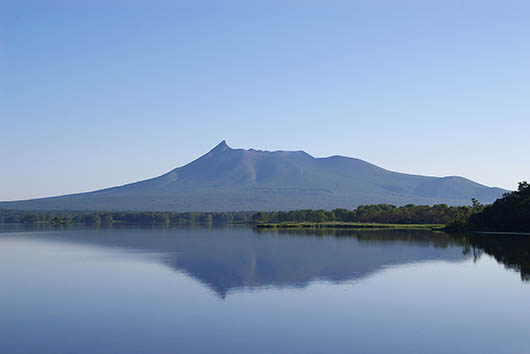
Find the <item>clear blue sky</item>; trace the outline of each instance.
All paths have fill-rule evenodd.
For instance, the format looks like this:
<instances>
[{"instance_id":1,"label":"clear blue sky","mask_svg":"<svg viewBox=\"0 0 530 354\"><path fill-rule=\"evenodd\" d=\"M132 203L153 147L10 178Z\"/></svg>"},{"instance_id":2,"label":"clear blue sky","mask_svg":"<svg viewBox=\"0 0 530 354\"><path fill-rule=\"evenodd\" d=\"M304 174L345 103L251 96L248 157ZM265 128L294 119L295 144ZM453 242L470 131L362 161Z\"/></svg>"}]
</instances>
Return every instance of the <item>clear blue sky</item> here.
<instances>
[{"instance_id":1,"label":"clear blue sky","mask_svg":"<svg viewBox=\"0 0 530 354\"><path fill-rule=\"evenodd\" d=\"M13 200L92 190L153 177L197 158L225 138L230 146L271 150L304 150L318 157L336 154L357 157L392 170L438 176L461 175L491 186L515 189L517 181L530 178L530 3L526 1L200 1L0 1L0 200Z\"/></svg>"}]
</instances>

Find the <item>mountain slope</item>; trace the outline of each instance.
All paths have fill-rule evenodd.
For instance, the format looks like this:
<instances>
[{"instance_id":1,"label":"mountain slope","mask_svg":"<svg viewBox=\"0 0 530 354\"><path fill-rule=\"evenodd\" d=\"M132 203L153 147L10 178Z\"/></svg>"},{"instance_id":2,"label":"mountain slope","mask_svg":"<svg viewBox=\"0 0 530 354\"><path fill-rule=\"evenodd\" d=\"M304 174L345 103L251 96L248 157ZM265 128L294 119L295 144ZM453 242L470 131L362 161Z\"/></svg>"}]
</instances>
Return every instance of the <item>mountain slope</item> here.
<instances>
[{"instance_id":1,"label":"mountain slope","mask_svg":"<svg viewBox=\"0 0 530 354\"><path fill-rule=\"evenodd\" d=\"M461 177L446 177L440 178L406 174L389 171L358 159L338 156L317 159L302 151L277 151L273 152L250 149L232 149L223 141L208 153L184 166L172 170L158 177L122 186L92 192L29 200L0 203L0 207L22 209L101 210L161 210L184 211L267 210L310 208L352 208L361 204L387 203L396 205L445 203L454 205L469 204L472 197L484 203L492 202L506 191L499 188L490 188Z\"/></svg>"}]
</instances>

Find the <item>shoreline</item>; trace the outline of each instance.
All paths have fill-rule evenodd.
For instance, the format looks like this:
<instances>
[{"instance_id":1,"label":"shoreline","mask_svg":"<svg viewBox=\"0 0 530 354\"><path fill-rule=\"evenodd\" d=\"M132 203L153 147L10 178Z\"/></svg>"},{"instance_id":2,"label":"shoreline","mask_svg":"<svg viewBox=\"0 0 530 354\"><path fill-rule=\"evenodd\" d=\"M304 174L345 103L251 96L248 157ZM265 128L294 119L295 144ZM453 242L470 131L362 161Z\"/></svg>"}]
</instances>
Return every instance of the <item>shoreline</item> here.
<instances>
[{"instance_id":1,"label":"shoreline","mask_svg":"<svg viewBox=\"0 0 530 354\"><path fill-rule=\"evenodd\" d=\"M362 230L366 229L377 230L407 229L412 230L425 230L442 231L445 225L441 224L396 224L374 223L335 223L331 222L327 223L307 222L286 222L284 223L260 223L254 224L254 227L262 229L347 229Z\"/></svg>"}]
</instances>

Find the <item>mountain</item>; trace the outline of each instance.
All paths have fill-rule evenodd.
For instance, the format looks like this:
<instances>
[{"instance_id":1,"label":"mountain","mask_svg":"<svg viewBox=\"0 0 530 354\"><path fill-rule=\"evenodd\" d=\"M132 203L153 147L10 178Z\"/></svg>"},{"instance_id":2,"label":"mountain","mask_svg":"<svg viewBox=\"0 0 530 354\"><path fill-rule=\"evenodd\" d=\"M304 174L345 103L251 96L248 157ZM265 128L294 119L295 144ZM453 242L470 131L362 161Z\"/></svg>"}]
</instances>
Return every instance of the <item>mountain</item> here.
<instances>
[{"instance_id":1,"label":"mountain","mask_svg":"<svg viewBox=\"0 0 530 354\"><path fill-rule=\"evenodd\" d=\"M265 151L250 149L232 149L223 141L208 153L182 167L178 167L158 177L126 185L90 192L53 197L0 203L0 208L64 210L149 210L194 211L260 210L315 209L352 208L358 205L385 203L398 205L446 203L452 205L468 205L473 197L484 203L492 202L506 191L502 189L487 187L462 177L434 177L406 174L389 171L359 159L340 156L316 158L302 151Z\"/></svg>"}]
</instances>

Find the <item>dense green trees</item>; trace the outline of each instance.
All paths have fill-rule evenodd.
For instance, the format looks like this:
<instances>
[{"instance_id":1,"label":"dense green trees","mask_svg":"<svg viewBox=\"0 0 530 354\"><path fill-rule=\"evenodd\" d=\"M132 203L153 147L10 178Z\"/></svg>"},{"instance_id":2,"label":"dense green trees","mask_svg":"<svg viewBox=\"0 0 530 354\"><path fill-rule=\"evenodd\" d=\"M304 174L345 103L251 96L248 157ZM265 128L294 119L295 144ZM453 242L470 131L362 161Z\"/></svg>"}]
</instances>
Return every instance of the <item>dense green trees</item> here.
<instances>
[{"instance_id":1,"label":"dense green trees","mask_svg":"<svg viewBox=\"0 0 530 354\"><path fill-rule=\"evenodd\" d=\"M476 202L473 207L469 206L450 206L443 204L431 206L411 204L399 207L386 204L360 206L355 209L314 210L271 211L208 212L204 213L196 212L177 213L173 212L124 212L42 211L32 211L0 210L0 220L6 223L61 223L109 224L116 223L147 224L175 224L198 223L213 223L222 224L236 222L251 222L255 223L272 222L313 222L317 223L330 222L351 222L405 224L432 224L465 223L473 213L482 207Z\"/></svg>"},{"instance_id":2,"label":"dense green trees","mask_svg":"<svg viewBox=\"0 0 530 354\"><path fill-rule=\"evenodd\" d=\"M331 211L317 210L302 210L271 212L259 212L254 214L252 220L258 222L334 222L352 222L375 223L410 224L446 224L457 219L466 219L472 214L472 208L468 206L461 206L455 207L444 204L440 204L432 206L419 206L410 204L405 206L399 207L386 204L380 204L378 205L362 205L353 210L343 209L335 209Z\"/></svg>"},{"instance_id":3,"label":"dense green trees","mask_svg":"<svg viewBox=\"0 0 530 354\"><path fill-rule=\"evenodd\" d=\"M250 211L236 212L212 212L208 213L194 212L179 213L171 212L108 212L86 211L34 211L12 210L0 209L0 223L20 223L31 224L40 223L63 224L76 223L102 225L106 225L114 223L147 224L167 224L206 223L216 223L245 222L250 220L255 213Z\"/></svg>"},{"instance_id":4,"label":"dense green trees","mask_svg":"<svg viewBox=\"0 0 530 354\"><path fill-rule=\"evenodd\" d=\"M512 231L530 231L530 185L525 181L519 183L517 191L507 193L501 198L496 200L493 204L483 207L481 211L472 215L468 220L467 227L473 229Z\"/></svg>"},{"instance_id":5,"label":"dense green trees","mask_svg":"<svg viewBox=\"0 0 530 354\"><path fill-rule=\"evenodd\" d=\"M423 206L409 205L400 207L384 204L379 205L364 205L352 210L344 209L335 209L331 211L319 210L304 210L260 212L247 211L231 212L210 212L206 213L196 212L177 213L171 212L128 212L36 211L0 210L0 222L7 223L24 223L28 224L39 223L65 224L69 223L100 224L124 223L139 224L173 224L196 223L214 223L221 224L235 222L330 222L359 222L394 223L398 224L409 223L418 223L445 224L459 218L464 219L468 218L472 211L471 207L450 207L444 204L431 206Z\"/></svg>"}]
</instances>

